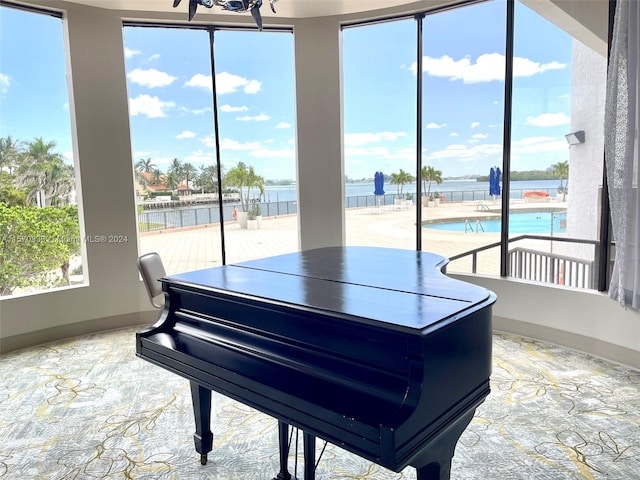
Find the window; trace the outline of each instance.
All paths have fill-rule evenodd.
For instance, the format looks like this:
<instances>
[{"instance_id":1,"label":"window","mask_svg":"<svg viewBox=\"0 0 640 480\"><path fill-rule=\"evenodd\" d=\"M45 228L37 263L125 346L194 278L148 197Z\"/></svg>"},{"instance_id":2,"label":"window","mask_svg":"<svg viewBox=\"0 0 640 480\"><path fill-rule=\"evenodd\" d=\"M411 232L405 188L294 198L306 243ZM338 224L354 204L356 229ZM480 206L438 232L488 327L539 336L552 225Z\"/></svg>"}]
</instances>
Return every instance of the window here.
<instances>
[{"instance_id":1,"label":"window","mask_svg":"<svg viewBox=\"0 0 640 480\"><path fill-rule=\"evenodd\" d=\"M423 183L422 248L450 258L462 253L485 248L500 241L501 204L499 195L493 195L489 187L488 177L491 170L502 165L503 151L505 39L505 2L484 2L478 4L425 16L423 30L422 84L423 138ZM500 269L499 248L491 248L480 252L476 257L465 256L450 263L447 272L474 272L498 276Z\"/></svg>"},{"instance_id":2,"label":"window","mask_svg":"<svg viewBox=\"0 0 640 480\"><path fill-rule=\"evenodd\" d=\"M415 239L412 233L415 208L416 146L416 79L412 69L416 56L415 40L416 28L414 19L406 19L378 24L345 28L343 32L344 140L346 241L348 245L370 245L411 249L415 248Z\"/></svg>"},{"instance_id":3,"label":"window","mask_svg":"<svg viewBox=\"0 0 640 480\"><path fill-rule=\"evenodd\" d=\"M606 75L606 10L567 32L559 26L575 23L564 10L550 10L541 2L483 2L380 24L354 26L343 30L345 146L345 174L347 181L347 219L347 243L366 244L428 250L450 258L448 272L490 274L581 288L596 288L600 256L599 236L601 216L603 149L603 118ZM385 173L385 196L374 197L374 175L378 170ZM421 188L414 182L420 167ZM420 75L411 83L404 74ZM414 116L416 102L420 105L420 117ZM513 37L513 56L506 54ZM416 37L423 52L415 52ZM392 178L403 190L388 184Z\"/></svg>"},{"instance_id":4,"label":"window","mask_svg":"<svg viewBox=\"0 0 640 480\"><path fill-rule=\"evenodd\" d=\"M278 254L297 250L297 225L295 184L293 70L292 35L287 32L256 32L139 26L126 26L125 31L125 51L139 223L140 254L156 250L162 257L169 274ZM215 104L210 43L215 38Z\"/></svg>"},{"instance_id":5,"label":"window","mask_svg":"<svg viewBox=\"0 0 640 480\"><path fill-rule=\"evenodd\" d=\"M599 208L603 175L604 127L604 107L606 76L606 39L595 40L589 47L552 23L559 19L546 18L524 4L517 2L515 8L514 62L510 198L509 219L509 274L513 277L581 288L597 288L596 246L599 233ZM547 238L540 240L529 238L527 234L541 235ZM606 25L606 16L599 26Z\"/></svg>"},{"instance_id":6,"label":"window","mask_svg":"<svg viewBox=\"0 0 640 480\"><path fill-rule=\"evenodd\" d=\"M78 183L73 155L62 19L55 14L1 5L0 10L0 97L2 113L0 117L0 252L0 295L37 293L83 281L82 241L80 235L80 218L76 202Z\"/></svg>"}]
</instances>

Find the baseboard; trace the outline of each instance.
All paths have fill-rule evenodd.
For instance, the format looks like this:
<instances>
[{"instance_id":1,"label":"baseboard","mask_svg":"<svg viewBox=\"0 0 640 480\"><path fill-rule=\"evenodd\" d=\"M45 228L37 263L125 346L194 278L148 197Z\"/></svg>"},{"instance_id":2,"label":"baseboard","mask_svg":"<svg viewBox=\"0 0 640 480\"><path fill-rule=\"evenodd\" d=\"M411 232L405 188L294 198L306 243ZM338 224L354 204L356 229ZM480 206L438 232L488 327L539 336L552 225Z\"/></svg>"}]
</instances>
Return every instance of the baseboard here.
<instances>
[{"instance_id":1,"label":"baseboard","mask_svg":"<svg viewBox=\"0 0 640 480\"><path fill-rule=\"evenodd\" d=\"M140 326L153 324L158 319L158 311L145 311L143 312L135 312L128 314L91 320L58 326L45 329L8 337L0 338L0 354L4 354L15 351L51 342L88 334L96 333L102 331L113 330L130 326Z\"/></svg>"},{"instance_id":2,"label":"baseboard","mask_svg":"<svg viewBox=\"0 0 640 480\"><path fill-rule=\"evenodd\" d=\"M586 336L562 330L521 321L493 316L493 328L497 331L519 335L580 351L601 358L640 370L640 352L635 350Z\"/></svg>"}]
</instances>

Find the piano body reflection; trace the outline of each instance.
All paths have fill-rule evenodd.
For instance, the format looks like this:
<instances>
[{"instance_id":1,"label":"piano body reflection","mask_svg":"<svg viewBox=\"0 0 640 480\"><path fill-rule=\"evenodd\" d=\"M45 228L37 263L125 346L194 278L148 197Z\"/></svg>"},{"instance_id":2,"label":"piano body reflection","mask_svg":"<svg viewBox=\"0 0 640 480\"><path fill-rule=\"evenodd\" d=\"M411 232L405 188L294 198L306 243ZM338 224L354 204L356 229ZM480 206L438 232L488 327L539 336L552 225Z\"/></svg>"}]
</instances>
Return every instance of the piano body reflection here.
<instances>
[{"instance_id":1,"label":"piano body reflection","mask_svg":"<svg viewBox=\"0 0 640 480\"><path fill-rule=\"evenodd\" d=\"M217 391L265 413L279 420L280 466L277 480L292 478L287 469L287 431L289 424L304 431L304 479L314 480L316 436L396 472L410 465L417 469L418 480L449 478L451 461L457 441L490 390L492 332L491 309L496 297L485 289L448 277L441 272L448 260L432 253L370 247L329 247L181 274L162 279L166 305L156 325L135 335L138 356L190 380L196 423L195 444L204 465L213 444L210 426L211 390Z\"/></svg>"}]
</instances>

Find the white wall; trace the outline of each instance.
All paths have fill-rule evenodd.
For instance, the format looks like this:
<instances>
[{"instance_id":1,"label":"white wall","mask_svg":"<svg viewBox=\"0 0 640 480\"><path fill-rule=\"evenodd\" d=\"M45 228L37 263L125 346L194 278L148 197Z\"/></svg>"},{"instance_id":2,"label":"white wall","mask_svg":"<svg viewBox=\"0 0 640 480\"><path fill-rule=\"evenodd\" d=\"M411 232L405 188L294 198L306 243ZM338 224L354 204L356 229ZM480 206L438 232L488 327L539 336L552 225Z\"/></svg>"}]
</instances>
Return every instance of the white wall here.
<instances>
[{"instance_id":1,"label":"white wall","mask_svg":"<svg viewBox=\"0 0 640 480\"><path fill-rule=\"evenodd\" d=\"M62 335L92 327L77 325L77 330L69 325L94 319L106 319L95 323L102 328L116 327L127 322L144 321L140 313L147 301L141 288L136 267L137 243L132 167L121 19L111 11L68 4L63 24L70 67L68 71L70 86L69 101L73 128L77 133L74 142L74 158L81 177L81 189L78 193L79 208L84 220L84 235L123 235L130 240L126 243L86 243L85 248L88 285L33 295L3 299L1 303L0 335L2 350L48 339L56 327L67 326L60 331Z\"/></svg>"},{"instance_id":2,"label":"white wall","mask_svg":"<svg viewBox=\"0 0 640 480\"><path fill-rule=\"evenodd\" d=\"M297 141L299 209L300 245L303 250L324 246L342 246L345 240L344 223L344 193L342 133L340 36L338 19L332 16L314 19L303 19L297 22L294 31L296 64L295 69L296 81Z\"/></svg>"},{"instance_id":3,"label":"white wall","mask_svg":"<svg viewBox=\"0 0 640 480\"><path fill-rule=\"evenodd\" d=\"M69 30L68 40L72 67L70 73L74 93L70 103L77 131L76 153L82 179L80 203L85 219L86 234L125 234L132 240L124 244L90 244L86 248L90 285L29 296L3 299L0 303L0 346L4 350L101 329L152 321L156 312L151 312L135 263L137 254L133 180L120 12L83 7L73 4L51 0L46 5L67 9ZM336 76L339 69L337 23L335 18L327 17L319 20L291 21L299 36L295 44L296 61L311 68L306 73L298 71L298 84L304 78L305 85L297 85L298 102L297 109L300 140L298 146L301 215L309 215L313 222L301 221L301 244L303 248L336 244L343 238L342 201L335 199L318 205L318 199L324 198L326 186L312 180L316 177L329 181L332 196L341 197L342 167L339 126L341 122ZM603 294L559 288L550 288L511 280L467 276L462 278L494 290L499 295L494 310L497 328L528 334L596 353L640 368L640 313L623 309ZM330 45L330 55L317 49L321 41L312 41L314 32ZM318 106L318 99L305 97L315 91L323 95L323 106ZM183 16L161 15L164 19L184 21ZM327 63L327 69L311 65L319 59ZM127 18L135 18L135 13L127 12Z\"/></svg>"},{"instance_id":4,"label":"white wall","mask_svg":"<svg viewBox=\"0 0 640 480\"><path fill-rule=\"evenodd\" d=\"M604 122L606 74L606 58L579 42L574 40L573 45L571 99L571 124L566 133L585 130L585 143L571 146L568 151L569 167L569 198L567 222L569 237L595 240L599 238L600 192L603 178ZM592 258L592 247L584 247L583 258Z\"/></svg>"},{"instance_id":5,"label":"white wall","mask_svg":"<svg viewBox=\"0 0 640 480\"><path fill-rule=\"evenodd\" d=\"M478 284L495 292L498 298L493 310L494 318L494 326L496 330L515 333L556 343L635 367L640 369L640 312L623 308L604 293L559 287L551 288L524 281L465 275L455 275L456 278Z\"/></svg>"}]
</instances>

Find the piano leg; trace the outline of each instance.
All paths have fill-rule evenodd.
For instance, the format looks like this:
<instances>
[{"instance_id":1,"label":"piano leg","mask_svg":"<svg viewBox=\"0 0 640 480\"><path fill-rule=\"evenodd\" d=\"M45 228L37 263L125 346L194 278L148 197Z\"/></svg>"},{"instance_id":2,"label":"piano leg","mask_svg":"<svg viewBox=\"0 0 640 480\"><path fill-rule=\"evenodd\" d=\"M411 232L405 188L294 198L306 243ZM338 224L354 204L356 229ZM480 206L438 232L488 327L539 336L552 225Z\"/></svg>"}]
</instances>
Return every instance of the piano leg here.
<instances>
[{"instance_id":1,"label":"piano leg","mask_svg":"<svg viewBox=\"0 0 640 480\"><path fill-rule=\"evenodd\" d=\"M303 437L304 457L304 480L315 480L315 436L309 434L305 432Z\"/></svg>"},{"instance_id":2,"label":"piano leg","mask_svg":"<svg viewBox=\"0 0 640 480\"><path fill-rule=\"evenodd\" d=\"M191 381L190 383L196 430L194 437L196 451L201 455L200 461L203 466L207 463L207 455L212 449L213 437L210 426L211 418L211 391L195 382Z\"/></svg>"},{"instance_id":3,"label":"piano leg","mask_svg":"<svg viewBox=\"0 0 640 480\"><path fill-rule=\"evenodd\" d=\"M280 471L278 474L273 480L291 480L291 475L288 471L288 455L289 451L288 438L288 424L278 420L279 449Z\"/></svg>"},{"instance_id":4,"label":"piano leg","mask_svg":"<svg viewBox=\"0 0 640 480\"><path fill-rule=\"evenodd\" d=\"M412 462L417 471L417 480L450 480L451 461L454 454L456 445L460 437L474 416L475 410L471 410L462 416L447 428L435 438L418 458Z\"/></svg>"}]
</instances>

